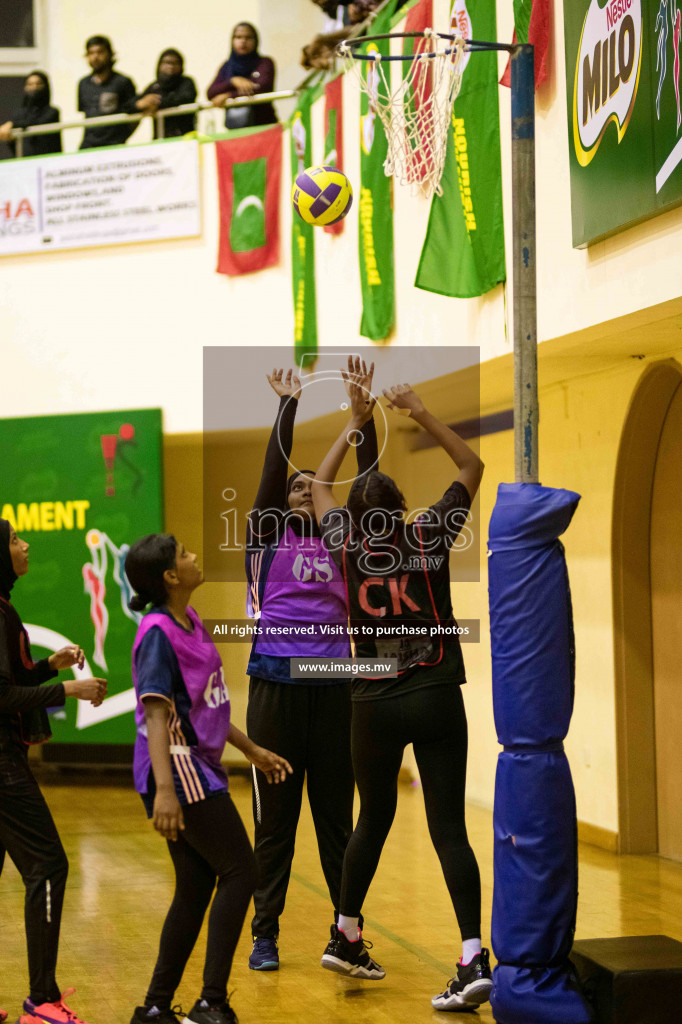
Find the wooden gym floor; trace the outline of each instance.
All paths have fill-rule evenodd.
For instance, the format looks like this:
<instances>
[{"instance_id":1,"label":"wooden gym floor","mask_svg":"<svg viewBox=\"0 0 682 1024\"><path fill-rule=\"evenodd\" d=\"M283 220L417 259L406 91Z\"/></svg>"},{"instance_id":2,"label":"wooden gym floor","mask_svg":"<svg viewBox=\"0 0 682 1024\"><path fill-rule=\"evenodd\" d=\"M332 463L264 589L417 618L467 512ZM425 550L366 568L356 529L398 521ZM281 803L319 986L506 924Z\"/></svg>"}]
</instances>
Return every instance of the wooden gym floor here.
<instances>
[{"instance_id":1,"label":"wooden gym floor","mask_svg":"<svg viewBox=\"0 0 682 1024\"><path fill-rule=\"evenodd\" d=\"M382 982L362 982L343 979L318 967L328 937L331 917L308 807L304 803L286 910L280 925L280 972L264 974L249 971L246 962L251 945L248 920L240 941L231 978L232 1002L242 1024L302 1024L309 1021L330 1024L412 1024L420 1020L493 1021L489 1005L475 1015L437 1014L430 1007L429 997L444 988L459 954L458 933L438 862L428 837L420 787L402 786L397 816L366 904L366 937L374 942L374 953L388 973ZM142 1003L155 958L162 921L171 898L172 872L165 844L147 822L138 796L123 781L104 776L88 784L68 773L42 769L39 776L71 863L63 920L58 979L61 986L77 986L71 1005L91 1024L128 1024L134 1005ZM663 933L682 941L682 865L654 857L619 857L582 844L580 851L580 901L577 938ZM23 925L23 885L9 859L0 880L0 1003L15 1021L28 990ZM471 806L468 812L469 833L482 871L484 945L489 942L492 887L492 815L487 811ZM187 1010L199 995L205 936L203 932L175 1000ZM231 779L232 797L251 832L250 782L245 777Z\"/></svg>"}]
</instances>

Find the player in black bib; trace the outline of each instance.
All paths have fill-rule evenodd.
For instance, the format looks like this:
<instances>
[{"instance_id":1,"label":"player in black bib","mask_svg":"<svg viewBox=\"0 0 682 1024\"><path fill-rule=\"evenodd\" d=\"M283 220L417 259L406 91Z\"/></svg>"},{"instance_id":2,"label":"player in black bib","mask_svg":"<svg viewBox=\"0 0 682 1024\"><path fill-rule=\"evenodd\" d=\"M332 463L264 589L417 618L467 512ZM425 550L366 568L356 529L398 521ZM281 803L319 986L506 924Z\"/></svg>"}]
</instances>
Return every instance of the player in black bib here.
<instances>
[{"instance_id":1,"label":"player in black bib","mask_svg":"<svg viewBox=\"0 0 682 1024\"><path fill-rule=\"evenodd\" d=\"M360 913L396 812L398 776L406 745L412 742L422 784L430 834L440 860L463 940L462 955L446 990L431 1000L437 1010L473 1009L488 999L492 985L488 951L481 948L479 869L467 836L464 811L467 746L467 725L460 685L467 680L450 595L449 553L465 525L484 470L481 460L457 434L431 414L407 384L384 391L390 409L405 409L441 446L460 471L441 499L411 523L404 523L405 499L392 478L374 471L353 482L346 508L341 508L331 489L345 455L372 410L361 387L355 382L350 386L351 420L324 459L311 488L321 533L347 584L350 620L359 663L368 658L392 659L397 668L391 677L377 673L353 676L352 759L361 802L359 818L344 857L339 918L321 962L325 968L354 977L380 980L386 973L369 955L359 927Z\"/></svg>"}]
</instances>

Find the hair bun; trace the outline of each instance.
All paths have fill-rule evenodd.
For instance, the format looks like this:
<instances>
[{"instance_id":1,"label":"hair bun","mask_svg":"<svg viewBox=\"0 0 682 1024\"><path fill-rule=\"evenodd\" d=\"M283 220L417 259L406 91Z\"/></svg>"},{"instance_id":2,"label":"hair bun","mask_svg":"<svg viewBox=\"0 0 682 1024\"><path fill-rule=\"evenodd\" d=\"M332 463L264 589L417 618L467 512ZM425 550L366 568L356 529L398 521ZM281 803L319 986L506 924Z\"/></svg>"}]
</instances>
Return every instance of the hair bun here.
<instances>
[{"instance_id":1,"label":"hair bun","mask_svg":"<svg viewBox=\"0 0 682 1024\"><path fill-rule=\"evenodd\" d=\"M133 611L140 612L144 610L150 602L150 600L139 595L135 594L128 603L128 607Z\"/></svg>"}]
</instances>

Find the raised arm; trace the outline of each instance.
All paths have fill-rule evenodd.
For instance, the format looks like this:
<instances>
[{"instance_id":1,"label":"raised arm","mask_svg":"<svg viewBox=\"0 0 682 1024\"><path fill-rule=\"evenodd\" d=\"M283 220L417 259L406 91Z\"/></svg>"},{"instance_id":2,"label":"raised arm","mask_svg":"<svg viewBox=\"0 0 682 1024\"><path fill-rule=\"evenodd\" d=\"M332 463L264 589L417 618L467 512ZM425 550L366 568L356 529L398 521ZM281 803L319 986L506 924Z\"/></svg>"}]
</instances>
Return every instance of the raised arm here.
<instances>
[{"instance_id":1,"label":"raised arm","mask_svg":"<svg viewBox=\"0 0 682 1024\"><path fill-rule=\"evenodd\" d=\"M485 465L478 456L455 431L442 422L425 408L421 400L408 384L400 384L382 392L388 401L390 409L405 409L409 411L410 416L434 438L461 471L456 480L465 487L472 501L479 487Z\"/></svg>"},{"instance_id":2,"label":"raised arm","mask_svg":"<svg viewBox=\"0 0 682 1024\"><path fill-rule=\"evenodd\" d=\"M300 380L289 370L285 377L282 369L273 369L272 375L267 375L268 382L280 399L280 403L274 427L267 446L260 484L254 503L251 519L253 529L256 530L256 518L253 513L259 514L268 509L276 509L284 513L286 509L286 482L289 471L289 459L293 444L293 433L296 411L301 388Z\"/></svg>"},{"instance_id":3,"label":"raised arm","mask_svg":"<svg viewBox=\"0 0 682 1024\"><path fill-rule=\"evenodd\" d=\"M356 447L358 470L358 476L364 475L374 469L378 469L378 446L375 422L373 416L361 427L362 441ZM365 392L364 398L367 405L371 400L374 366L373 361L368 369L364 361L360 357L349 355L347 370L341 370L348 396L351 382L357 383Z\"/></svg>"},{"instance_id":4,"label":"raised arm","mask_svg":"<svg viewBox=\"0 0 682 1024\"><path fill-rule=\"evenodd\" d=\"M347 390L350 398L351 410L351 418L323 460L313 481L311 489L316 518L319 522L326 511L339 506L333 492L333 485L341 465L350 446L355 432L359 432L372 416L375 403L375 398L367 399L367 391L355 381L350 381Z\"/></svg>"}]
</instances>

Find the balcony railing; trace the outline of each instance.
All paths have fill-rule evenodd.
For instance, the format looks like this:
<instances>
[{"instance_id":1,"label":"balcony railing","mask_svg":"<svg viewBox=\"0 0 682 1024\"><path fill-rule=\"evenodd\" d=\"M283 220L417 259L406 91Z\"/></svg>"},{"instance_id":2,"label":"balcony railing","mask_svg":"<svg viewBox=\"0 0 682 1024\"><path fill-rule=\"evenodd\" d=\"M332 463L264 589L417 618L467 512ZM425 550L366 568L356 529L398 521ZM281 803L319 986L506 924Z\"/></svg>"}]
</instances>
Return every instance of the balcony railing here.
<instances>
[{"instance_id":1,"label":"balcony railing","mask_svg":"<svg viewBox=\"0 0 682 1024\"><path fill-rule=\"evenodd\" d=\"M125 114L116 114L90 118L78 118L45 125L34 126L24 129L13 129L9 136L16 144L15 154L17 158L23 157L23 139L56 133L66 129L85 128L131 123L137 123L147 118L156 122L158 138L164 138L164 123L167 118L175 115L197 113L208 110L217 111L240 107L255 105L294 98L317 79L322 77L326 73L315 69L303 79L294 89L253 96L240 97L227 101L224 106L217 107L210 103L200 103L188 104L157 111L153 116L145 113ZM359 35L369 27L376 16L387 4L390 0L384 0L379 6L364 22L348 27L348 39Z\"/></svg>"}]
</instances>

